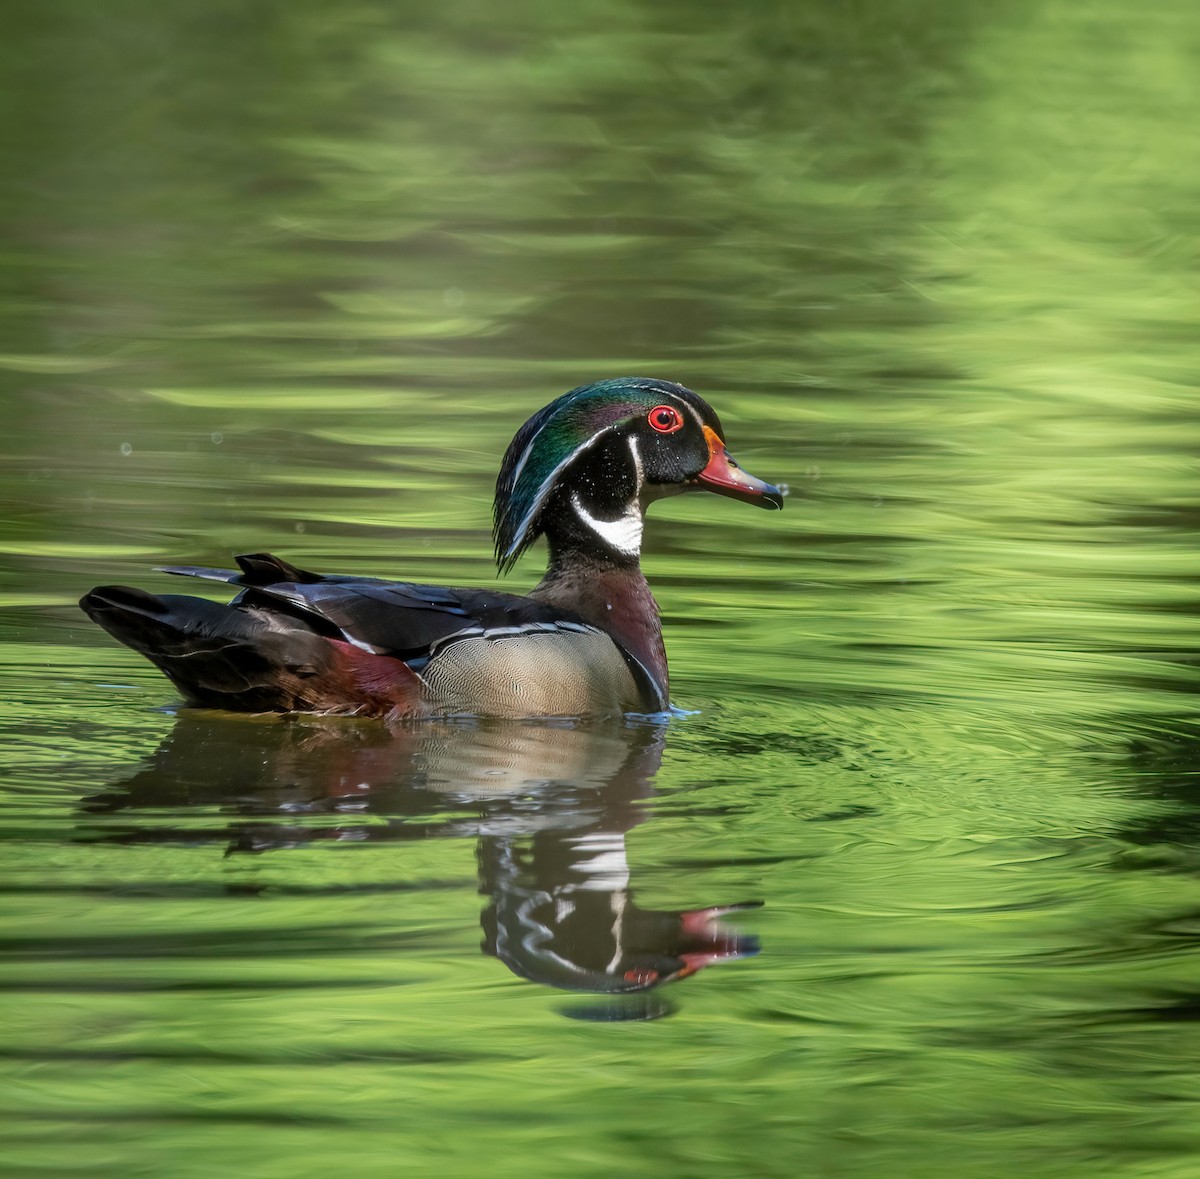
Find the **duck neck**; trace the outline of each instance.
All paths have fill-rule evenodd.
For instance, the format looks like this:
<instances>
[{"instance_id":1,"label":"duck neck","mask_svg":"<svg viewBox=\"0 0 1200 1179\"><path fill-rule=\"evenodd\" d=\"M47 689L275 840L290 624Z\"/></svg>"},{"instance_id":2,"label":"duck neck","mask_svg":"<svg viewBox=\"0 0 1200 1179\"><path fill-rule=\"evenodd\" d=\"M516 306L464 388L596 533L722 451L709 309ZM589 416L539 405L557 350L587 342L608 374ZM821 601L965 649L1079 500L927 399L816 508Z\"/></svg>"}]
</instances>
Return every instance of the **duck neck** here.
<instances>
[{"instance_id":1,"label":"duck neck","mask_svg":"<svg viewBox=\"0 0 1200 1179\"><path fill-rule=\"evenodd\" d=\"M610 635L636 667L630 665L641 686L647 712L668 708L668 673L658 608L639 565L644 513L642 502L643 482L640 454L634 441L613 434L600 440L549 493L538 520L550 548L549 568L531 596L569 610Z\"/></svg>"}]
</instances>

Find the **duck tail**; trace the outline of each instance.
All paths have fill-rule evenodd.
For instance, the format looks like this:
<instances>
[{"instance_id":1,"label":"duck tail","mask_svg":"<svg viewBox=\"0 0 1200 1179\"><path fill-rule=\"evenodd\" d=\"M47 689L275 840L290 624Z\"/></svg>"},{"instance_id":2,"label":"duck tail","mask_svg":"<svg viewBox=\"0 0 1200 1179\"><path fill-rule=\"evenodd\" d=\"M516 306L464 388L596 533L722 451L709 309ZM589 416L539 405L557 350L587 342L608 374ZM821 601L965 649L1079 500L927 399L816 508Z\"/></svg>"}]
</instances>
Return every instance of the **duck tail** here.
<instances>
[{"instance_id":1,"label":"duck tail","mask_svg":"<svg viewBox=\"0 0 1200 1179\"><path fill-rule=\"evenodd\" d=\"M91 590L78 603L88 617L125 645L146 657L172 681L191 705L254 711L275 711L304 707L304 685L326 671L330 660L330 644L297 621L285 629L258 612L184 595L156 595L127 586L104 586Z\"/></svg>"}]
</instances>

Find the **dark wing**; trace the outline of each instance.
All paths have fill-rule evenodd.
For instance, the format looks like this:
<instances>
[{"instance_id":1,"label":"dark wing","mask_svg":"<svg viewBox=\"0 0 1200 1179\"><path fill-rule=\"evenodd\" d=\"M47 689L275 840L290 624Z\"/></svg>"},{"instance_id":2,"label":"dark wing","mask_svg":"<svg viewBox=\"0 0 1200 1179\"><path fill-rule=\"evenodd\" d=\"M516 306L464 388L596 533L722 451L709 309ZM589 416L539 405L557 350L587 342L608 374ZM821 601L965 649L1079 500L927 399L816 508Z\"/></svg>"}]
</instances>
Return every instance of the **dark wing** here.
<instances>
[{"instance_id":1,"label":"dark wing","mask_svg":"<svg viewBox=\"0 0 1200 1179\"><path fill-rule=\"evenodd\" d=\"M394 655L407 661L418 661L427 656L431 647L455 634L566 623L583 625L583 620L572 613L522 596L479 589L456 589L349 576L323 576L301 570L267 553L236 557L241 572L198 567L163 567L162 571L178 575L202 577L244 587L233 605L301 618L319 632L347 640L373 653Z\"/></svg>"}]
</instances>

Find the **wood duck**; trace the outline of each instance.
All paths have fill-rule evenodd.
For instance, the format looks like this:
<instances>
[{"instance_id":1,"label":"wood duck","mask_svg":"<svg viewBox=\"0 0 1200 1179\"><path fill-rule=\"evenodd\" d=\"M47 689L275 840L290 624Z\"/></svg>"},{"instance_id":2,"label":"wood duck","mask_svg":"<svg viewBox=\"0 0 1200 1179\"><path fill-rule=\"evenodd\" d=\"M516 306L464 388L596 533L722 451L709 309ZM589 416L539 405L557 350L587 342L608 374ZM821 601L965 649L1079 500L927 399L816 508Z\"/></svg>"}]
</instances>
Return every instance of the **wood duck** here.
<instances>
[{"instance_id":1,"label":"wood duck","mask_svg":"<svg viewBox=\"0 0 1200 1179\"><path fill-rule=\"evenodd\" d=\"M645 507L656 498L703 489L775 510L782 507L781 491L743 471L727 452L719 417L701 397L681 385L653 379L617 378L573 389L542 409L520 428L506 452L497 481L494 508L495 558L502 574L542 535L549 544L549 567L529 596L307 572L267 553L238 556L239 571L194 567L165 567L160 571L226 582L243 588L227 606L191 596L161 595L123 586L96 587L79 602L91 619L156 665L193 705L256 712L306 711L406 718L463 714L521 717L657 713L669 709L667 665L658 609L639 564Z\"/></svg>"}]
</instances>

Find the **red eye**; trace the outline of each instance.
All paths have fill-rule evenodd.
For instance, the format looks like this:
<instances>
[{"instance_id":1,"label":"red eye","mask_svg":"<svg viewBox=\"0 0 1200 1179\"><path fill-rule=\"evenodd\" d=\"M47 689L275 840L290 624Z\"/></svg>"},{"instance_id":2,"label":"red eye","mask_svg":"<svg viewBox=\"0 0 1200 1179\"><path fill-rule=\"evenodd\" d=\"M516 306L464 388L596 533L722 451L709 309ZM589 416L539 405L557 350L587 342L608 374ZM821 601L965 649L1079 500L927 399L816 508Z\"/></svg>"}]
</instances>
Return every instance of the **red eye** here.
<instances>
[{"instance_id":1,"label":"red eye","mask_svg":"<svg viewBox=\"0 0 1200 1179\"><path fill-rule=\"evenodd\" d=\"M668 405L661 405L652 409L648 415L648 421L652 428L658 432L665 433L671 433L680 429L683 425L683 420L678 410Z\"/></svg>"}]
</instances>

